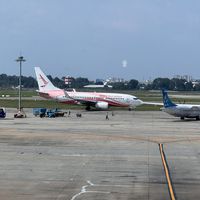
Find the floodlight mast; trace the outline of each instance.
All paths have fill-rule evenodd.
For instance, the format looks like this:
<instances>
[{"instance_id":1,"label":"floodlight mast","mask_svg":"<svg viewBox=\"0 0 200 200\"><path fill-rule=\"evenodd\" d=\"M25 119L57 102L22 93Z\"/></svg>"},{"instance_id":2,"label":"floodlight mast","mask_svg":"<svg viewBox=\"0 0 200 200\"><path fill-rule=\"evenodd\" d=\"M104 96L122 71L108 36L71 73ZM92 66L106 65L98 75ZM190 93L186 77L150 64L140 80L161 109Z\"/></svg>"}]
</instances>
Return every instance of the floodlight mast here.
<instances>
[{"instance_id":1,"label":"floodlight mast","mask_svg":"<svg viewBox=\"0 0 200 200\"><path fill-rule=\"evenodd\" d=\"M22 62L25 62L26 61L23 56L19 56L16 60L16 62L19 62L20 63L19 76L19 99L18 110L21 111L21 81L22 67Z\"/></svg>"}]
</instances>

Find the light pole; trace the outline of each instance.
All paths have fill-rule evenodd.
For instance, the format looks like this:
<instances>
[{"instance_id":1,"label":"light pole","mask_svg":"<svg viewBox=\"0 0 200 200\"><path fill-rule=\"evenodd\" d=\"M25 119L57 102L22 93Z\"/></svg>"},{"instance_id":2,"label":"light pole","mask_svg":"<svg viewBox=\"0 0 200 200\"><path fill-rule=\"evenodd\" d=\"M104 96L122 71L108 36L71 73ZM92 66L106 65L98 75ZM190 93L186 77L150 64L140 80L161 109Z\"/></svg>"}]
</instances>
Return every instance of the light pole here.
<instances>
[{"instance_id":1,"label":"light pole","mask_svg":"<svg viewBox=\"0 0 200 200\"><path fill-rule=\"evenodd\" d=\"M17 58L16 61L17 62L21 63L20 64L19 79L19 103L18 108L20 112L21 110L21 78L22 66L22 62L25 62L26 61L23 56L21 56Z\"/></svg>"}]
</instances>

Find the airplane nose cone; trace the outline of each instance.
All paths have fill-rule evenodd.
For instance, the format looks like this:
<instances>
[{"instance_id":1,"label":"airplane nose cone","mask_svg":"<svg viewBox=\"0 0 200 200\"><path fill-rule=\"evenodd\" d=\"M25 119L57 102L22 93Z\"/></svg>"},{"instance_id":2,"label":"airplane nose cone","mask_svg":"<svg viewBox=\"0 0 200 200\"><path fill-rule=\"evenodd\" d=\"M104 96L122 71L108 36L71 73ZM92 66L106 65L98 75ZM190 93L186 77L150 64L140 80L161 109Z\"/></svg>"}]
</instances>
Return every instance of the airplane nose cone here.
<instances>
[{"instance_id":1,"label":"airplane nose cone","mask_svg":"<svg viewBox=\"0 0 200 200\"><path fill-rule=\"evenodd\" d=\"M136 105L134 106L138 106L143 104L143 101L139 99L137 100L136 100L134 104Z\"/></svg>"}]
</instances>

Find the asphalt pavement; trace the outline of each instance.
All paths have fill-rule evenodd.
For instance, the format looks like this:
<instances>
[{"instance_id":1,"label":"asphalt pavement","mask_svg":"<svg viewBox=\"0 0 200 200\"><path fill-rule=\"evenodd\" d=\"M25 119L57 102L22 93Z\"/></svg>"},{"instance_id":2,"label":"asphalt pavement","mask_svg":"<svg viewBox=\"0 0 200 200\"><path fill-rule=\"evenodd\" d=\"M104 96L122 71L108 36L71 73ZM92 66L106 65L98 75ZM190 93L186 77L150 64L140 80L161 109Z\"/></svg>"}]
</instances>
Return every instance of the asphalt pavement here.
<instances>
[{"instance_id":1,"label":"asphalt pavement","mask_svg":"<svg viewBox=\"0 0 200 200\"><path fill-rule=\"evenodd\" d=\"M181 121L180 120L160 111L155 112L129 111L114 111L113 116L111 111L108 112L109 120L106 120L107 111L96 111L88 112L71 110L70 116L55 118L45 118L33 117L31 109L26 109L27 118L23 119L14 119L13 117L15 110L11 109L7 109L7 118L0 121L0 197L4 200L45 200L115 200L153 199L152 200L170 199L167 180L160 153L158 144L162 143L166 158L174 191L177 199L198 199L200 195L200 127L200 121L191 120ZM81 119L76 117L76 113L82 113Z\"/></svg>"}]
</instances>

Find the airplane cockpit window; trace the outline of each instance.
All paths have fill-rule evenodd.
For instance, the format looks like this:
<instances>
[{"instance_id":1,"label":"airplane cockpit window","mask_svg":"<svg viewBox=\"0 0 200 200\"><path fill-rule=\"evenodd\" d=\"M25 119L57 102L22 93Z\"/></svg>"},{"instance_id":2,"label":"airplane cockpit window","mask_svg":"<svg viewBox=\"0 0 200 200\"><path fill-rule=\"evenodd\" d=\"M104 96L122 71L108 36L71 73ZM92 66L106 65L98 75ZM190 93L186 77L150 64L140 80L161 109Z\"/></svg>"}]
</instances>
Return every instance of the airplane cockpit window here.
<instances>
[{"instance_id":1,"label":"airplane cockpit window","mask_svg":"<svg viewBox=\"0 0 200 200\"><path fill-rule=\"evenodd\" d=\"M138 100L138 98L134 97L133 100Z\"/></svg>"}]
</instances>

